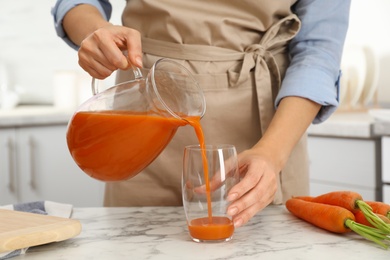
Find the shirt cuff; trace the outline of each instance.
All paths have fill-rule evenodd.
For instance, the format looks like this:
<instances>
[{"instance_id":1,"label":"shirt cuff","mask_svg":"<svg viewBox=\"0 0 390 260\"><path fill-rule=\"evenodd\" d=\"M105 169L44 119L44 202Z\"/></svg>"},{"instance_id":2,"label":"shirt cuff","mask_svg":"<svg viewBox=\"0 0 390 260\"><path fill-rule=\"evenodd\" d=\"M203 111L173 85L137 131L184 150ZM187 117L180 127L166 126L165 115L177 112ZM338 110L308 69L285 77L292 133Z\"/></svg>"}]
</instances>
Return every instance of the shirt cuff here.
<instances>
[{"instance_id":1,"label":"shirt cuff","mask_svg":"<svg viewBox=\"0 0 390 260\"><path fill-rule=\"evenodd\" d=\"M296 96L308 99L321 105L322 106L312 123L317 124L321 123L328 119L332 115L339 105L339 93L340 71L336 81L324 71L317 69L303 66L298 69L293 70L287 70L286 75L282 83L282 85L275 102L275 106L277 107L282 99L289 96Z\"/></svg>"},{"instance_id":2,"label":"shirt cuff","mask_svg":"<svg viewBox=\"0 0 390 260\"><path fill-rule=\"evenodd\" d=\"M58 36L64 40L69 46L78 51L79 47L79 46L72 42L68 37L64 30L62 25L63 19L67 12L78 5L83 4L89 4L95 6L100 12L106 20L108 20L110 16L110 9L108 13L106 13L107 9L104 9L100 3L96 0L78 0L68 1L58 0L55 5L52 9L51 12L53 16L54 20L55 29Z\"/></svg>"}]
</instances>

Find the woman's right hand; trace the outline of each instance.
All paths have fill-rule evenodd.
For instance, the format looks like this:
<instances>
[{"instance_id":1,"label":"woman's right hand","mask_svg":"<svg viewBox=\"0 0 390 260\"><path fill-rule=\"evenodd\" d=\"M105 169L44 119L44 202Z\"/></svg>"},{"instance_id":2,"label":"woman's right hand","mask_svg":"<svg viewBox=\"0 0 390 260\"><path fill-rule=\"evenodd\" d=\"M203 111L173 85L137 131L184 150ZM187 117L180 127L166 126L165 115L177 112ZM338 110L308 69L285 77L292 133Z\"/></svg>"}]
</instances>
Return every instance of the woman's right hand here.
<instances>
[{"instance_id":1,"label":"woman's right hand","mask_svg":"<svg viewBox=\"0 0 390 260\"><path fill-rule=\"evenodd\" d=\"M104 79L112 74L115 70L120 69L125 70L131 67L132 64L138 67L142 67L142 50L140 33L136 30L127 27L114 25L108 23L90 34L81 42L79 52L78 50L79 65L94 78L100 79Z\"/></svg>"}]
</instances>

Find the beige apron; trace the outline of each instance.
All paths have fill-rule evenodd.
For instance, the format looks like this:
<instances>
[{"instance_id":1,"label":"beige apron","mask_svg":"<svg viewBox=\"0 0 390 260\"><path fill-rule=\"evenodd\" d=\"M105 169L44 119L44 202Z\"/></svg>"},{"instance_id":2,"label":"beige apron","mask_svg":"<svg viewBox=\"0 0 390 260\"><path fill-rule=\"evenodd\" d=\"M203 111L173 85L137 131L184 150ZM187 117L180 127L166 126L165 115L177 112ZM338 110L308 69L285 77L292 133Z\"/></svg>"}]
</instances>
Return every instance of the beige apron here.
<instances>
[{"instance_id":1,"label":"beige apron","mask_svg":"<svg viewBox=\"0 0 390 260\"><path fill-rule=\"evenodd\" d=\"M123 24L141 31L145 68L150 68L157 59L164 57L174 59L184 65L194 73L205 94L207 105L206 113L201 122L205 135L206 144L230 143L235 145L238 152L248 149L257 143L268 126L274 113L274 101L289 62L286 46L287 42L295 36L300 27L300 21L291 11L291 5L296 1L290 0L233 1L203 0L185 1L163 0L130 0L123 13ZM180 127L168 146L149 167L132 179L123 182L107 183L104 206L171 206L182 205L181 192L181 175L184 146L198 143L194 130L190 126ZM308 195L308 162L306 148L306 137L303 137L293 151L285 167L279 175L277 193L273 203L280 204L293 195ZM132 73L118 72L118 81L131 79Z\"/></svg>"}]
</instances>

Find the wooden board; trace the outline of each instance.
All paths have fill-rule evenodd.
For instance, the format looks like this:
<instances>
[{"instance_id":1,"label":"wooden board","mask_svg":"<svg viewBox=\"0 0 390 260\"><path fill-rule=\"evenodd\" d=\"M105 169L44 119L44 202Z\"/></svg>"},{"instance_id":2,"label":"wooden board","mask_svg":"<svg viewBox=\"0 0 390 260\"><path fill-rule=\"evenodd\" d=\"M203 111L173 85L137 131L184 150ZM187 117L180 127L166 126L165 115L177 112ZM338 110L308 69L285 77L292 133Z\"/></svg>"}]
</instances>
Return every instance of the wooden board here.
<instances>
[{"instance_id":1,"label":"wooden board","mask_svg":"<svg viewBox=\"0 0 390 260\"><path fill-rule=\"evenodd\" d=\"M0 210L0 253L28 247L46 244L48 243L62 241L77 236L81 231L81 223L77 220L57 217L23 212L1 209Z\"/></svg>"}]
</instances>

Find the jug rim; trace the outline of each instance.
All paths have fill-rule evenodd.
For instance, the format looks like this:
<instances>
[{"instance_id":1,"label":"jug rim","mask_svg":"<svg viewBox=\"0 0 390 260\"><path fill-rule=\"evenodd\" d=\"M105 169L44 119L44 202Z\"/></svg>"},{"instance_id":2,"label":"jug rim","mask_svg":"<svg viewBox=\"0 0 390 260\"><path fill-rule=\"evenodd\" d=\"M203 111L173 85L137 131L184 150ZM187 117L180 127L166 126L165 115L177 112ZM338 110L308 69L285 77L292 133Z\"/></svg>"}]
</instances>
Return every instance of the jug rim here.
<instances>
[{"instance_id":1,"label":"jug rim","mask_svg":"<svg viewBox=\"0 0 390 260\"><path fill-rule=\"evenodd\" d=\"M161 58L154 63L150 70L152 80L151 84L152 83L153 90L156 94L157 97L164 107L170 114L176 118L183 120L185 120L186 119L179 115L170 108L166 103L160 94L157 85L155 81L155 70L159 63L163 62L168 63L170 63L181 69L185 71L188 77L192 80L197 91L198 91L201 98L202 108L201 112L199 116L200 116L201 119L205 114L206 110L206 101L203 90L202 89L199 85L199 84L193 75L186 67L181 64L180 63L168 58Z\"/></svg>"},{"instance_id":2,"label":"jug rim","mask_svg":"<svg viewBox=\"0 0 390 260\"><path fill-rule=\"evenodd\" d=\"M161 62L173 64L176 67L185 72L186 76L192 81L192 85L199 94L200 105L201 109L199 109L200 113L194 116L198 116L201 118L205 115L206 109L206 100L202 89L197 81L191 72L183 65L171 59L167 58L159 58L153 65L149 70L146 77L143 76L143 74L138 67L132 66L131 70L134 74L134 79L132 79L117 83L109 88L104 90L105 91L112 88L127 84L141 81L145 81L145 84L150 86L152 90L159 103L163 106L164 110L174 117L178 119L187 121L185 117L181 116L170 107L166 102L160 93L159 89L155 80L155 72L156 68ZM93 96L95 96L103 92L99 92L99 80L92 77L92 81L91 84ZM148 85L148 80L152 84Z\"/></svg>"}]
</instances>

